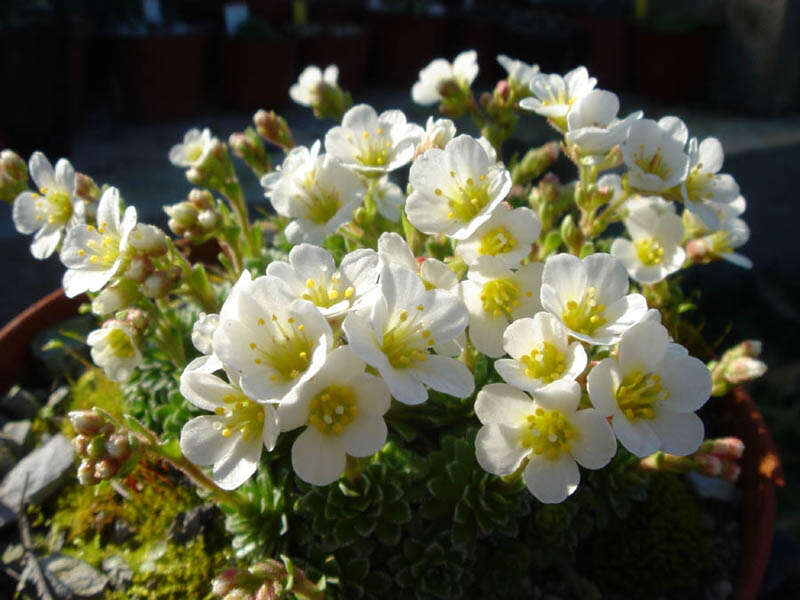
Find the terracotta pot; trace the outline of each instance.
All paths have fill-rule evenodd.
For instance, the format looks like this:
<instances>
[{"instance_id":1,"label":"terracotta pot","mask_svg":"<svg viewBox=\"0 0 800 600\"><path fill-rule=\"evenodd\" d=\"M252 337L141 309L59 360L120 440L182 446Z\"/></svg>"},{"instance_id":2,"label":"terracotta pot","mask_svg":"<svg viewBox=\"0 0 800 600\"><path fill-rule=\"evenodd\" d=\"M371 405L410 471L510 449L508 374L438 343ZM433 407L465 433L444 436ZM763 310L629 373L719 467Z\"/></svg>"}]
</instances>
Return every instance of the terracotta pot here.
<instances>
[{"instance_id":1,"label":"terracotta pot","mask_svg":"<svg viewBox=\"0 0 800 600\"><path fill-rule=\"evenodd\" d=\"M112 45L115 51L118 104L119 109L129 117L140 120L153 121L195 115L200 110L204 94L205 51L206 35L197 34L138 37L114 37Z\"/></svg>"},{"instance_id":2,"label":"terracotta pot","mask_svg":"<svg viewBox=\"0 0 800 600\"><path fill-rule=\"evenodd\" d=\"M79 305L87 300L84 295L70 299L65 296L63 289L58 289L36 302L5 325L0 332L0 346L3 350L3 359L0 363L0 393L4 393L14 382L30 361L29 344L36 333L76 314Z\"/></svg>"},{"instance_id":3,"label":"terracotta pot","mask_svg":"<svg viewBox=\"0 0 800 600\"><path fill-rule=\"evenodd\" d=\"M225 38L222 43L222 67L226 98L233 107L243 110L266 109L280 108L288 102L288 89L294 81L295 67L296 41L289 39L281 38L257 40Z\"/></svg>"},{"instance_id":4,"label":"terracotta pot","mask_svg":"<svg viewBox=\"0 0 800 600\"><path fill-rule=\"evenodd\" d=\"M742 469L740 484L744 491L742 510L743 549L734 594L734 600L756 600L770 557L774 532L776 509L775 485L783 485L784 479L777 448L756 404L744 388L737 388L719 404L715 429L741 438L747 447L740 464ZM29 342L37 332L75 314L79 305L86 300L85 296L68 299L61 288L46 296L17 316L0 331L0 346L3 350L3 360L0 364L0 393L4 393L30 359L28 350Z\"/></svg>"}]
</instances>

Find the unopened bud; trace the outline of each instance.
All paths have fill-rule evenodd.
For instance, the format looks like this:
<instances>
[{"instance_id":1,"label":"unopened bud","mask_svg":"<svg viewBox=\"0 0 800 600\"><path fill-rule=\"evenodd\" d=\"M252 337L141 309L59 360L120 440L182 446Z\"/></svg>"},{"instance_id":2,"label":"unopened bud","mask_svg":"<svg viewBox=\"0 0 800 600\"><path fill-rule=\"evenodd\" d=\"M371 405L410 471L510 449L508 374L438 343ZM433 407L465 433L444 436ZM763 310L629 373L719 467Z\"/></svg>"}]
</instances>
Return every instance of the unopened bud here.
<instances>
[{"instance_id":1,"label":"unopened bud","mask_svg":"<svg viewBox=\"0 0 800 600\"><path fill-rule=\"evenodd\" d=\"M249 592L241 588L235 588L229 592L224 596L223 600L254 600L253 595Z\"/></svg>"},{"instance_id":2,"label":"unopened bud","mask_svg":"<svg viewBox=\"0 0 800 600\"><path fill-rule=\"evenodd\" d=\"M109 457L121 461L126 459L130 453L130 445L127 436L123 434L115 433L108 437L108 438L105 442L105 447Z\"/></svg>"},{"instance_id":3,"label":"unopened bud","mask_svg":"<svg viewBox=\"0 0 800 600\"><path fill-rule=\"evenodd\" d=\"M213 210L203 210L198 215L197 222L201 229L207 232L212 231L216 227L220 220L220 215Z\"/></svg>"},{"instance_id":4,"label":"unopened bud","mask_svg":"<svg viewBox=\"0 0 800 600\"><path fill-rule=\"evenodd\" d=\"M87 456L88 449L91 438L84 434L79 434L71 440L76 453L80 456Z\"/></svg>"},{"instance_id":5,"label":"unopened bud","mask_svg":"<svg viewBox=\"0 0 800 600\"><path fill-rule=\"evenodd\" d=\"M738 479L741 473L741 468L736 462L727 460L722 460L722 467L721 478L734 484Z\"/></svg>"},{"instance_id":6,"label":"unopened bud","mask_svg":"<svg viewBox=\"0 0 800 600\"><path fill-rule=\"evenodd\" d=\"M167 271L160 270L154 272L143 281L140 287L142 293L149 298L160 298L166 295L173 288L176 281L175 274Z\"/></svg>"},{"instance_id":7,"label":"unopened bud","mask_svg":"<svg viewBox=\"0 0 800 600\"><path fill-rule=\"evenodd\" d=\"M266 111L261 109L254 115L253 120L254 124L259 135L260 135L268 141L288 151L295 146L289 126L285 119L278 115L273 111Z\"/></svg>"},{"instance_id":8,"label":"unopened bud","mask_svg":"<svg viewBox=\"0 0 800 600\"><path fill-rule=\"evenodd\" d=\"M560 228L561 237L563 241L572 252L574 254L578 254L583 244L583 236L580 230L575 224L571 214L567 214L562 221Z\"/></svg>"},{"instance_id":9,"label":"unopened bud","mask_svg":"<svg viewBox=\"0 0 800 600\"><path fill-rule=\"evenodd\" d=\"M284 597L280 595L283 590L277 589L279 587L277 582L266 582L261 585L254 596L254 600L275 600Z\"/></svg>"},{"instance_id":10,"label":"unopened bud","mask_svg":"<svg viewBox=\"0 0 800 600\"><path fill-rule=\"evenodd\" d=\"M138 251L149 256L161 256L165 254L167 250L167 238L165 233L159 228L152 225L142 223L138 223L129 234L129 244Z\"/></svg>"},{"instance_id":11,"label":"unopened bud","mask_svg":"<svg viewBox=\"0 0 800 600\"><path fill-rule=\"evenodd\" d=\"M147 313L140 309L132 309L127 311L126 312L124 322L135 334L140 334L147 330L149 323L149 317Z\"/></svg>"},{"instance_id":12,"label":"unopened bud","mask_svg":"<svg viewBox=\"0 0 800 600\"><path fill-rule=\"evenodd\" d=\"M741 458L744 452L745 448L743 441L738 438L732 437L708 440L700 447L706 451L726 459L737 459Z\"/></svg>"},{"instance_id":13,"label":"unopened bud","mask_svg":"<svg viewBox=\"0 0 800 600\"><path fill-rule=\"evenodd\" d=\"M192 203L186 202L181 202L176 204L165 206L164 210L169 217L185 228L193 226L196 220L198 212L197 208Z\"/></svg>"},{"instance_id":14,"label":"unopened bud","mask_svg":"<svg viewBox=\"0 0 800 600\"><path fill-rule=\"evenodd\" d=\"M100 188L90 176L76 171L75 176L75 196L89 203L98 203L102 192Z\"/></svg>"},{"instance_id":15,"label":"unopened bud","mask_svg":"<svg viewBox=\"0 0 800 600\"><path fill-rule=\"evenodd\" d=\"M767 371L767 365L763 362L757 359L746 356L741 356L730 362L724 374L725 379L731 384L738 385L753 380L762 376Z\"/></svg>"},{"instance_id":16,"label":"unopened bud","mask_svg":"<svg viewBox=\"0 0 800 600\"><path fill-rule=\"evenodd\" d=\"M709 477L719 477L722 472L722 463L719 457L711 454L701 453L693 456L698 472Z\"/></svg>"},{"instance_id":17,"label":"unopened bud","mask_svg":"<svg viewBox=\"0 0 800 600\"><path fill-rule=\"evenodd\" d=\"M105 479L109 479L117 473L119 469L119 463L115 460L108 457L97 462L94 469L94 476L98 479L102 480Z\"/></svg>"},{"instance_id":18,"label":"unopened bud","mask_svg":"<svg viewBox=\"0 0 800 600\"><path fill-rule=\"evenodd\" d=\"M253 128L249 127L243 132L239 132L232 134L229 138L229 144L234 153L246 163L250 168L259 178L268 172L272 170L272 164L261 139Z\"/></svg>"},{"instance_id":19,"label":"unopened bud","mask_svg":"<svg viewBox=\"0 0 800 600\"><path fill-rule=\"evenodd\" d=\"M98 484L99 480L95 475L95 465L92 461L83 460L80 464L77 470L77 478L80 484L86 486Z\"/></svg>"},{"instance_id":20,"label":"unopened bud","mask_svg":"<svg viewBox=\"0 0 800 600\"><path fill-rule=\"evenodd\" d=\"M212 594L222 597L232 591L236 585L238 569L234 568L230 568L223 571L212 580Z\"/></svg>"},{"instance_id":21,"label":"unopened bud","mask_svg":"<svg viewBox=\"0 0 800 600\"><path fill-rule=\"evenodd\" d=\"M86 456L92 459L97 460L105 458L106 452L104 442L106 437L102 435L97 435L91 439L91 440L87 446L86 451Z\"/></svg>"},{"instance_id":22,"label":"unopened bud","mask_svg":"<svg viewBox=\"0 0 800 600\"><path fill-rule=\"evenodd\" d=\"M68 413L68 417L73 427L78 434L82 434L86 436L92 436L97 434L105 425L105 421L97 412L89 410L82 410L78 411L72 411Z\"/></svg>"},{"instance_id":23,"label":"unopened bud","mask_svg":"<svg viewBox=\"0 0 800 600\"><path fill-rule=\"evenodd\" d=\"M560 146L557 142L551 141L537 148L531 149L514 168L512 172L512 180L515 184L522 185L531 181L539 176L552 166L558 158Z\"/></svg>"},{"instance_id":24,"label":"unopened bud","mask_svg":"<svg viewBox=\"0 0 800 600\"><path fill-rule=\"evenodd\" d=\"M26 164L19 155L8 149L0 151L0 201L13 202L17 196L28 188L28 174Z\"/></svg>"},{"instance_id":25,"label":"unopened bud","mask_svg":"<svg viewBox=\"0 0 800 600\"><path fill-rule=\"evenodd\" d=\"M125 277L135 282L142 282L153 272L154 268L151 260L146 256L134 256L130 261L125 273Z\"/></svg>"},{"instance_id":26,"label":"unopened bud","mask_svg":"<svg viewBox=\"0 0 800 600\"><path fill-rule=\"evenodd\" d=\"M312 96L312 108L315 115L319 118L329 118L335 121L340 121L345 112L352 106L352 99L349 93L345 91L336 84L321 81L317 86Z\"/></svg>"},{"instance_id":27,"label":"unopened bud","mask_svg":"<svg viewBox=\"0 0 800 600\"><path fill-rule=\"evenodd\" d=\"M713 258L712 249L708 239L705 237L690 240L686 245L686 253L687 259L693 263L704 264L710 262Z\"/></svg>"},{"instance_id":28,"label":"unopened bud","mask_svg":"<svg viewBox=\"0 0 800 600\"><path fill-rule=\"evenodd\" d=\"M189 207L192 207L198 211L202 210L215 208L215 204L213 196L208 190L198 189L193 189L189 192L188 197Z\"/></svg>"}]
</instances>

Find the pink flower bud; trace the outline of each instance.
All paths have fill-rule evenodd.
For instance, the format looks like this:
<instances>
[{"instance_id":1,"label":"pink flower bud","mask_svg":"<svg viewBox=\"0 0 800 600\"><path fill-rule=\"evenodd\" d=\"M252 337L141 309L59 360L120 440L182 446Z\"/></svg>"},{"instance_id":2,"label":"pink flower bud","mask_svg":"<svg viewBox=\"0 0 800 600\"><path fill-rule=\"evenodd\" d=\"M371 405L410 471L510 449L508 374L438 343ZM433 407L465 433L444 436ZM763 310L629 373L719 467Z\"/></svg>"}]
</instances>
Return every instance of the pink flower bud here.
<instances>
[{"instance_id":1,"label":"pink flower bud","mask_svg":"<svg viewBox=\"0 0 800 600\"><path fill-rule=\"evenodd\" d=\"M97 462L94 469L94 476L98 479L108 479L114 476L119 469L119 463L115 460L108 457Z\"/></svg>"},{"instance_id":2,"label":"pink flower bud","mask_svg":"<svg viewBox=\"0 0 800 600\"><path fill-rule=\"evenodd\" d=\"M125 277L136 282L142 282L153 272L154 268L151 260L146 256L139 255L132 258L125 273Z\"/></svg>"},{"instance_id":3,"label":"pink flower bud","mask_svg":"<svg viewBox=\"0 0 800 600\"><path fill-rule=\"evenodd\" d=\"M80 434L73 438L72 443L76 453L80 456L87 456L88 448L91 438L84 434Z\"/></svg>"},{"instance_id":4,"label":"pink flower bud","mask_svg":"<svg viewBox=\"0 0 800 600\"><path fill-rule=\"evenodd\" d=\"M99 482L98 478L94 476L95 466L91 461L83 460L77 470L77 478L80 484L85 486L97 484Z\"/></svg>"},{"instance_id":5,"label":"pink flower bud","mask_svg":"<svg viewBox=\"0 0 800 600\"><path fill-rule=\"evenodd\" d=\"M79 172L75 172L75 196L84 200L89 203L96 203L99 201L101 194L101 190L90 176Z\"/></svg>"},{"instance_id":6,"label":"pink flower bud","mask_svg":"<svg viewBox=\"0 0 800 600\"><path fill-rule=\"evenodd\" d=\"M122 434L117 433L110 436L105 443L105 447L108 454L111 458L123 461L130 455L130 445L127 436Z\"/></svg>"},{"instance_id":7,"label":"pink flower bud","mask_svg":"<svg viewBox=\"0 0 800 600\"><path fill-rule=\"evenodd\" d=\"M703 453L694 455L693 458L697 467L698 472L699 472L710 477L719 477L722 472L722 462L718 457L711 454L707 454Z\"/></svg>"},{"instance_id":8,"label":"pink flower bud","mask_svg":"<svg viewBox=\"0 0 800 600\"><path fill-rule=\"evenodd\" d=\"M192 189L188 196L188 203L197 210L211 209L215 207L215 204L213 196L208 190ZM193 214L192 221L195 218Z\"/></svg>"},{"instance_id":9,"label":"pink flower bud","mask_svg":"<svg viewBox=\"0 0 800 600\"><path fill-rule=\"evenodd\" d=\"M150 256L161 256L165 254L167 250L167 239L165 233L157 227L148 224L138 223L129 234L129 244L138 251Z\"/></svg>"},{"instance_id":10,"label":"pink flower bud","mask_svg":"<svg viewBox=\"0 0 800 600\"><path fill-rule=\"evenodd\" d=\"M233 590L236 584L236 578L239 570L235 568L224 569L217 577L212 580L212 593L221 597Z\"/></svg>"},{"instance_id":11,"label":"pink flower bud","mask_svg":"<svg viewBox=\"0 0 800 600\"><path fill-rule=\"evenodd\" d=\"M734 484L738 479L741 473L741 469L739 465L735 462L727 460L722 460L722 469L721 478Z\"/></svg>"},{"instance_id":12,"label":"pink flower bud","mask_svg":"<svg viewBox=\"0 0 800 600\"><path fill-rule=\"evenodd\" d=\"M73 427L77 433L87 436L92 436L98 433L105 423L105 420L96 412L89 410L83 410L79 411L72 411L67 414Z\"/></svg>"},{"instance_id":13,"label":"pink flower bud","mask_svg":"<svg viewBox=\"0 0 800 600\"><path fill-rule=\"evenodd\" d=\"M728 382L736 385L747 382L762 376L767 371L767 365L763 362L757 359L746 356L740 356L730 362L724 373L725 378Z\"/></svg>"},{"instance_id":14,"label":"pink flower bud","mask_svg":"<svg viewBox=\"0 0 800 600\"><path fill-rule=\"evenodd\" d=\"M738 459L742 457L745 447L744 443L739 438L731 437L726 437L713 440L709 450L709 452L722 458L731 459Z\"/></svg>"}]
</instances>

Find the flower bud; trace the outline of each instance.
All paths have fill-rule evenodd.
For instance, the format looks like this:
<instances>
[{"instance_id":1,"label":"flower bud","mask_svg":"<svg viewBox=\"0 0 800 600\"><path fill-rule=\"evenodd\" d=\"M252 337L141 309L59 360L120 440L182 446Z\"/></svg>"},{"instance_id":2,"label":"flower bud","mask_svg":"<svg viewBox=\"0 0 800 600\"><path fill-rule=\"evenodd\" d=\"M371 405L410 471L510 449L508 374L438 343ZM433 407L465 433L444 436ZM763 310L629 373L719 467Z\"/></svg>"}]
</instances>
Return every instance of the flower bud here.
<instances>
[{"instance_id":1,"label":"flower bud","mask_svg":"<svg viewBox=\"0 0 800 600\"><path fill-rule=\"evenodd\" d=\"M86 486L98 484L99 480L94 473L96 465L92 462L87 460L83 460L80 464L77 470L77 478L80 484Z\"/></svg>"},{"instance_id":2,"label":"flower bud","mask_svg":"<svg viewBox=\"0 0 800 600\"><path fill-rule=\"evenodd\" d=\"M8 149L0 151L0 201L11 202L21 193L28 188L28 174L26 165L19 155Z\"/></svg>"},{"instance_id":3,"label":"flower bud","mask_svg":"<svg viewBox=\"0 0 800 600\"><path fill-rule=\"evenodd\" d=\"M724 376L727 381L734 385L742 384L760 377L766 372L767 366L764 362L747 356L741 356L731 361L725 371Z\"/></svg>"},{"instance_id":4,"label":"flower bud","mask_svg":"<svg viewBox=\"0 0 800 600\"><path fill-rule=\"evenodd\" d=\"M213 196L208 190L197 189L193 189L189 192L188 199L189 206L199 211L206 209L211 209L215 208L215 204Z\"/></svg>"},{"instance_id":5,"label":"flower bud","mask_svg":"<svg viewBox=\"0 0 800 600\"><path fill-rule=\"evenodd\" d=\"M154 268L151 260L146 256L134 256L130 261L125 273L125 277L135 282L142 282L153 272Z\"/></svg>"},{"instance_id":6,"label":"flower bud","mask_svg":"<svg viewBox=\"0 0 800 600\"><path fill-rule=\"evenodd\" d=\"M129 234L129 242L131 246L140 252L150 256L163 256L167 251L167 238L165 233L159 228L152 225L142 223L138 223Z\"/></svg>"},{"instance_id":7,"label":"flower bud","mask_svg":"<svg viewBox=\"0 0 800 600\"><path fill-rule=\"evenodd\" d=\"M163 297L171 290L174 285L175 281L171 273L161 270L154 272L150 275L141 283L140 290L146 296L154 299Z\"/></svg>"},{"instance_id":8,"label":"flower bud","mask_svg":"<svg viewBox=\"0 0 800 600\"><path fill-rule=\"evenodd\" d=\"M290 128L287 122L273 111L268 112L262 109L255 113L253 120L255 126L258 133L268 141L286 150L293 148L294 144Z\"/></svg>"},{"instance_id":9,"label":"flower bud","mask_svg":"<svg viewBox=\"0 0 800 600\"><path fill-rule=\"evenodd\" d=\"M712 249L706 237L689 240L685 247L687 259L693 263L701 264L705 264L709 262L713 259Z\"/></svg>"},{"instance_id":10,"label":"flower bud","mask_svg":"<svg viewBox=\"0 0 800 600\"><path fill-rule=\"evenodd\" d=\"M87 445L86 452L87 457L93 459L97 460L105 458L106 454L105 446L104 442L105 440L103 435L95 435Z\"/></svg>"},{"instance_id":11,"label":"flower bud","mask_svg":"<svg viewBox=\"0 0 800 600\"><path fill-rule=\"evenodd\" d=\"M249 127L243 132L235 133L230 136L229 140L229 144L234 153L246 163L250 168L259 178L268 172L272 170L272 164L267 154L263 143L254 129Z\"/></svg>"},{"instance_id":12,"label":"flower bud","mask_svg":"<svg viewBox=\"0 0 800 600\"><path fill-rule=\"evenodd\" d=\"M102 192L100 188L90 176L76 171L75 176L75 196L91 204L98 203Z\"/></svg>"},{"instance_id":13,"label":"flower bud","mask_svg":"<svg viewBox=\"0 0 800 600\"><path fill-rule=\"evenodd\" d=\"M575 224L571 214L567 214L562 221L560 228L561 238L567 246L574 254L578 254L583 243L583 236L580 230Z\"/></svg>"},{"instance_id":14,"label":"flower bud","mask_svg":"<svg viewBox=\"0 0 800 600\"><path fill-rule=\"evenodd\" d=\"M703 449L722 458L733 459L737 459L741 458L744 452L745 448L743 441L735 437L728 437L710 440L703 443Z\"/></svg>"},{"instance_id":15,"label":"flower bud","mask_svg":"<svg viewBox=\"0 0 800 600\"><path fill-rule=\"evenodd\" d=\"M535 179L552 166L558 158L559 154L559 145L556 141L551 141L537 148L529 150L526 154L512 170L512 180L515 184L522 185Z\"/></svg>"},{"instance_id":16,"label":"flower bud","mask_svg":"<svg viewBox=\"0 0 800 600\"><path fill-rule=\"evenodd\" d=\"M109 479L117 473L119 469L119 464L116 460L109 458L103 458L95 464L94 473L95 478L100 480Z\"/></svg>"},{"instance_id":17,"label":"flower bud","mask_svg":"<svg viewBox=\"0 0 800 600\"><path fill-rule=\"evenodd\" d=\"M711 454L703 453L692 455L699 473L711 477L719 477L722 473L722 463L719 457Z\"/></svg>"},{"instance_id":18,"label":"flower bud","mask_svg":"<svg viewBox=\"0 0 800 600\"><path fill-rule=\"evenodd\" d=\"M87 456L88 448L91 438L84 434L78 434L74 439L73 437L72 443L76 453L80 456Z\"/></svg>"},{"instance_id":19,"label":"flower bud","mask_svg":"<svg viewBox=\"0 0 800 600\"><path fill-rule=\"evenodd\" d=\"M317 118L329 118L335 121L340 121L345 112L352 106L352 99L349 93L343 90L336 84L321 81L317 86L313 94L312 107L314 113Z\"/></svg>"},{"instance_id":20,"label":"flower bud","mask_svg":"<svg viewBox=\"0 0 800 600\"><path fill-rule=\"evenodd\" d=\"M103 427L106 421L97 412L90 410L82 410L78 411L72 411L67 414L73 427L77 433L86 436L95 436Z\"/></svg>"},{"instance_id":21,"label":"flower bud","mask_svg":"<svg viewBox=\"0 0 800 600\"><path fill-rule=\"evenodd\" d=\"M124 322L134 334L139 335L147 330L149 323L149 318L147 313L140 309L133 309L126 311Z\"/></svg>"},{"instance_id":22,"label":"flower bud","mask_svg":"<svg viewBox=\"0 0 800 600\"><path fill-rule=\"evenodd\" d=\"M97 315L109 315L115 312L131 305L139 296L135 286L129 281L123 279L114 285L103 289L92 301L91 308L93 313ZM130 266L126 273L130 270Z\"/></svg>"},{"instance_id":23,"label":"flower bud","mask_svg":"<svg viewBox=\"0 0 800 600\"><path fill-rule=\"evenodd\" d=\"M183 230L187 229L194 226L199 212L192 202L181 202L172 205L168 205L163 208L165 212L170 218L170 220L175 222ZM179 236L182 232L175 231L175 227L169 226ZM190 193L190 198L193 196Z\"/></svg>"},{"instance_id":24,"label":"flower bud","mask_svg":"<svg viewBox=\"0 0 800 600\"><path fill-rule=\"evenodd\" d=\"M727 460L722 460L722 469L721 478L734 484L738 479L741 473L741 468L736 462Z\"/></svg>"},{"instance_id":25,"label":"flower bud","mask_svg":"<svg viewBox=\"0 0 800 600\"><path fill-rule=\"evenodd\" d=\"M241 588L235 588L229 592L224 596L223 600L254 600L253 595L249 592Z\"/></svg>"},{"instance_id":26,"label":"flower bud","mask_svg":"<svg viewBox=\"0 0 800 600\"><path fill-rule=\"evenodd\" d=\"M236 585L238 569L234 568L228 568L223 571L212 580L212 594L222 597L232 591Z\"/></svg>"},{"instance_id":27,"label":"flower bud","mask_svg":"<svg viewBox=\"0 0 800 600\"><path fill-rule=\"evenodd\" d=\"M110 457L119 461L124 461L130 454L130 445L127 436L119 433L115 433L108 437L108 438L105 442L105 448L107 453Z\"/></svg>"}]
</instances>

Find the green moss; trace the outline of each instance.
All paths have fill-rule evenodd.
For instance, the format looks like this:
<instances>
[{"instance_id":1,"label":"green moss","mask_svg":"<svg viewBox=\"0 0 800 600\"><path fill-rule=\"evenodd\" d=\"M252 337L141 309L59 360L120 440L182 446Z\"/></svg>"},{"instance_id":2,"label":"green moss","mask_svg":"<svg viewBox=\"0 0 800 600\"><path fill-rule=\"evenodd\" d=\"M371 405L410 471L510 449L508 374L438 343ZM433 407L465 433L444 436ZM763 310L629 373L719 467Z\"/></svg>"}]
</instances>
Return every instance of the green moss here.
<instances>
[{"instance_id":1,"label":"green moss","mask_svg":"<svg viewBox=\"0 0 800 600\"><path fill-rule=\"evenodd\" d=\"M606 530L588 540L584 547L579 549L579 555L587 561L582 569L603 588L640 596L644 594L656 595L684 589L697 589L709 568L707 540L701 529L699 506L681 477L670 474L662 474L652 479L648 501L637 505L624 521L619 519Z\"/></svg>"},{"instance_id":2,"label":"green moss","mask_svg":"<svg viewBox=\"0 0 800 600\"><path fill-rule=\"evenodd\" d=\"M68 410L88 410L96 406L103 409L116 417L121 417L127 409L125 399L119 384L108 379L101 369L93 368L88 370L71 386L71 395ZM73 435L70 423L65 419L65 434Z\"/></svg>"}]
</instances>

